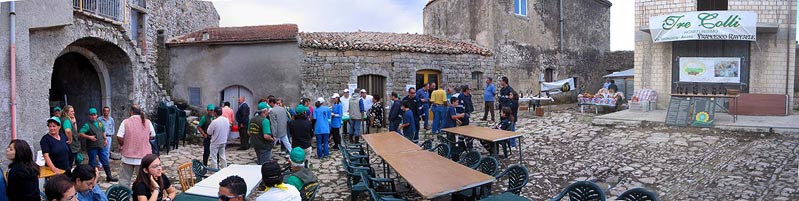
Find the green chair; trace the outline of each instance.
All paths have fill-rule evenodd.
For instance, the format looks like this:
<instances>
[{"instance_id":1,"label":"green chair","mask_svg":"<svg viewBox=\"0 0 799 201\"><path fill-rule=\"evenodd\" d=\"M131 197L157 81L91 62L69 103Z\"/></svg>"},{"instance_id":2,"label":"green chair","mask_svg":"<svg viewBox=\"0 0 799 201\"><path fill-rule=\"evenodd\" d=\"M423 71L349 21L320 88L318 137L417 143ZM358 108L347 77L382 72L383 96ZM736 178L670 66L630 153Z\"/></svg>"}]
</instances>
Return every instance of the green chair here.
<instances>
[{"instance_id":1,"label":"green chair","mask_svg":"<svg viewBox=\"0 0 799 201\"><path fill-rule=\"evenodd\" d=\"M406 201L403 199L399 198L389 195L387 195L381 194L374 190L374 189L369 188L367 189L370 195L372 201Z\"/></svg>"},{"instance_id":2,"label":"green chair","mask_svg":"<svg viewBox=\"0 0 799 201\"><path fill-rule=\"evenodd\" d=\"M601 188L592 182L586 181L579 181L572 184L567 187L559 194L554 198L551 199L551 201L558 201L568 195L570 201L605 201L606 199L604 192Z\"/></svg>"},{"instance_id":3,"label":"green chair","mask_svg":"<svg viewBox=\"0 0 799 201\"><path fill-rule=\"evenodd\" d=\"M497 159L491 156L481 157L475 168L482 173L494 177L499 173L499 163ZM461 191L452 196L459 196L464 198L475 197L484 197L490 194L492 187L492 183L488 183L477 187L473 189L469 189Z\"/></svg>"},{"instance_id":4,"label":"green chair","mask_svg":"<svg viewBox=\"0 0 799 201\"><path fill-rule=\"evenodd\" d=\"M120 185L113 185L106 190L106 195L109 201L128 201L132 199L132 190L127 187Z\"/></svg>"},{"instance_id":5,"label":"green chair","mask_svg":"<svg viewBox=\"0 0 799 201\"><path fill-rule=\"evenodd\" d=\"M514 194L519 195L523 187L528 183L529 179L529 174L527 168L518 164L514 164L509 167L503 172L496 177L497 181L506 176L508 181L507 188L504 192L510 192Z\"/></svg>"},{"instance_id":6,"label":"green chair","mask_svg":"<svg viewBox=\"0 0 799 201\"><path fill-rule=\"evenodd\" d=\"M493 195L482 199L479 200L481 201L530 201L531 199L520 196L509 192L505 192L497 195Z\"/></svg>"},{"instance_id":7,"label":"green chair","mask_svg":"<svg viewBox=\"0 0 799 201\"><path fill-rule=\"evenodd\" d=\"M436 152L439 155L446 158L450 158L450 147L448 144L444 143L440 144L438 144L432 151Z\"/></svg>"},{"instance_id":8,"label":"green chair","mask_svg":"<svg viewBox=\"0 0 799 201\"><path fill-rule=\"evenodd\" d=\"M429 151L433 149L433 141L429 139L427 140L425 140L420 146L423 150L427 150Z\"/></svg>"},{"instance_id":9,"label":"green chair","mask_svg":"<svg viewBox=\"0 0 799 201\"><path fill-rule=\"evenodd\" d=\"M459 159L461 159L457 162L472 169L476 169L478 166L481 159L481 155L479 151L475 150L473 150L466 152L462 153Z\"/></svg>"},{"instance_id":10,"label":"green chair","mask_svg":"<svg viewBox=\"0 0 799 201\"><path fill-rule=\"evenodd\" d=\"M342 165L347 175L347 184L350 188L351 194L351 200L353 201L357 200L358 195L367 191L368 186L367 181L362 175L362 173L366 173L367 175L371 173L373 176L374 172L370 167L359 167L350 165L346 159L342 158Z\"/></svg>"},{"instance_id":11,"label":"green chair","mask_svg":"<svg viewBox=\"0 0 799 201\"><path fill-rule=\"evenodd\" d=\"M192 159L192 169L195 175L195 180L196 182L200 182L203 178L207 178L209 176L205 175L210 172L216 172L220 171L218 169L210 168L202 164L202 162L196 159Z\"/></svg>"},{"instance_id":12,"label":"green chair","mask_svg":"<svg viewBox=\"0 0 799 201\"><path fill-rule=\"evenodd\" d=\"M622 194L618 196L617 200L634 201L657 201L659 200L656 194L653 192L643 188L635 188L626 191L622 193Z\"/></svg>"}]
</instances>

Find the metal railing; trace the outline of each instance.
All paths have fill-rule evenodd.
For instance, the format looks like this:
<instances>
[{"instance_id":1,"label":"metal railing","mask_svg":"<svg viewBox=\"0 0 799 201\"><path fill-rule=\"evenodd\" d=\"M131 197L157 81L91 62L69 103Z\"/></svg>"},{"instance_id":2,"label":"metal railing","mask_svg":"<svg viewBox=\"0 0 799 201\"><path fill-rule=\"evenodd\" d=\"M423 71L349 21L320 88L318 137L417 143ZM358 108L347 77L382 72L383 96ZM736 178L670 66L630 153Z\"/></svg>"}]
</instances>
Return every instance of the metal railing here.
<instances>
[{"instance_id":1,"label":"metal railing","mask_svg":"<svg viewBox=\"0 0 799 201\"><path fill-rule=\"evenodd\" d=\"M124 0L73 0L73 8L79 10L97 15L118 21L122 20L121 15L123 3ZM143 2L145 0L137 0Z\"/></svg>"}]
</instances>

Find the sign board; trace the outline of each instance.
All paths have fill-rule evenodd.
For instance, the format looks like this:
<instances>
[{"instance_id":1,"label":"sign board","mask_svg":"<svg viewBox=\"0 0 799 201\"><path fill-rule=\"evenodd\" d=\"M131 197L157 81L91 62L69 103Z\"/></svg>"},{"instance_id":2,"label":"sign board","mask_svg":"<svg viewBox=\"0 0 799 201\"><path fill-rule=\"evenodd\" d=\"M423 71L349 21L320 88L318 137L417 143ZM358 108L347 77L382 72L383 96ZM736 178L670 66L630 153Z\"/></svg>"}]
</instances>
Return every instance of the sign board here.
<instances>
[{"instance_id":1,"label":"sign board","mask_svg":"<svg viewBox=\"0 0 799 201\"><path fill-rule=\"evenodd\" d=\"M712 102L715 101L708 98L694 98L694 105L692 114L691 119L691 126L696 127L713 127L713 123L715 115L715 109L716 103Z\"/></svg>"},{"instance_id":2,"label":"sign board","mask_svg":"<svg viewBox=\"0 0 799 201\"><path fill-rule=\"evenodd\" d=\"M669 104L668 111L667 109L666 125L677 126L687 126L689 122L690 112L691 100L687 98L677 97L672 97Z\"/></svg>"},{"instance_id":3,"label":"sign board","mask_svg":"<svg viewBox=\"0 0 799 201\"><path fill-rule=\"evenodd\" d=\"M549 94L555 94L563 92L568 92L574 89L575 89L574 80L573 76L572 78L569 78L551 82L542 82L540 91L545 92L549 92Z\"/></svg>"},{"instance_id":4,"label":"sign board","mask_svg":"<svg viewBox=\"0 0 799 201\"><path fill-rule=\"evenodd\" d=\"M700 82L723 83L741 83L741 58L735 57L679 57L679 82Z\"/></svg>"},{"instance_id":5,"label":"sign board","mask_svg":"<svg viewBox=\"0 0 799 201\"><path fill-rule=\"evenodd\" d=\"M649 27L653 42L663 42L693 40L727 40L756 41L756 33L757 13L752 11L699 11L695 12L674 13L669 15L657 16L649 18Z\"/></svg>"}]
</instances>

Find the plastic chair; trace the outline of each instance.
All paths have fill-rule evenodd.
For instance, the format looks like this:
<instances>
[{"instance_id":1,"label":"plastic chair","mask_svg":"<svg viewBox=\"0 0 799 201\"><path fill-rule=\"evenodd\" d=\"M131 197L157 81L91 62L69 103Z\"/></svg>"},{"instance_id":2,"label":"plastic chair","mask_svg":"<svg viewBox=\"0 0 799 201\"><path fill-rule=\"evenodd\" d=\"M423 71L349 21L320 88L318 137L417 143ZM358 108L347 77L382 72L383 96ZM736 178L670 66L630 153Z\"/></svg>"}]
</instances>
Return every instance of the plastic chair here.
<instances>
[{"instance_id":1,"label":"plastic chair","mask_svg":"<svg viewBox=\"0 0 799 201\"><path fill-rule=\"evenodd\" d=\"M193 163L189 162L183 164L178 167L177 171L179 178L179 179L181 186L181 190L184 192L195 185L195 176L192 168L193 164Z\"/></svg>"},{"instance_id":2,"label":"plastic chair","mask_svg":"<svg viewBox=\"0 0 799 201\"><path fill-rule=\"evenodd\" d=\"M390 178L378 178L372 177L368 175L364 172L362 172L362 178L366 178L367 180L367 184L368 188L373 189L383 189L380 187L388 188L387 190L383 191L378 191L382 194L396 194L397 190L396 191L396 186L394 180Z\"/></svg>"},{"instance_id":3,"label":"plastic chair","mask_svg":"<svg viewBox=\"0 0 799 201\"><path fill-rule=\"evenodd\" d=\"M433 149L433 141L428 139L429 140L425 140L420 146L423 150L428 150L428 151Z\"/></svg>"},{"instance_id":4,"label":"plastic chair","mask_svg":"<svg viewBox=\"0 0 799 201\"><path fill-rule=\"evenodd\" d=\"M127 201L131 200L132 192L133 191L129 188L121 185L114 185L107 189L106 194L107 197L109 201Z\"/></svg>"},{"instance_id":5,"label":"plastic chair","mask_svg":"<svg viewBox=\"0 0 799 201\"><path fill-rule=\"evenodd\" d=\"M183 146L185 146L187 133L186 135L186 133L187 115L185 111L181 110L177 110L176 129L176 133L177 137L175 143L175 149L179 148L178 147L179 141L182 140L183 142Z\"/></svg>"},{"instance_id":6,"label":"plastic chair","mask_svg":"<svg viewBox=\"0 0 799 201\"><path fill-rule=\"evenodd\" d=\"M317 192L321 185L319 182L313 182L315 183L308 184L302 187L301 191L303 197L302 198L303 201L313 201Z\"/></svg>"},{"instance_id":7,"label":"plastic chair","mask_svg":"<svg viewBox=\"0 0 799 201\"><path fill-rule=\"evenodd\" d=\"M481 158L479 164L478 162L477 170L485 174L492 176L496 176L499 172L499 163L497 159L491 156L488 156Z\"/></svg>"},{"instance_id":8,"label":"plastic chair","mask_svg":"<svg viewBox=\"0 0 799 201\"><path fill-rule=\"evenodd\" d=\"M217 172L220 170L216 169L210 168L202 164L202 162L196 159L192 159L192 169L194 173L195 177L195 182L200 182L203 178L207 178L206 174L210 171L211 172Z\"/></svg>"},{"instance_id":9,"label":"plastic chair","mask_svg":"<svg viewBox=\"0 0 799 201\"><path fill-rule=\"evenodd\" d=\"M475 150L470 150L472 151L465 152L460 156L460 160L457 162L459 163L470 168L475 169L477 168L479 163L481 159L481 153Z\"/></svg>"},{"instance_id":10,"label":"plastic chair","mask_svg":"<svg viewBox=\"0 0 799 201\"><path fill-rule=\"evenodd\" d=\"M405 201L404 199L393 197L395 196L388 195L384 195L379 193L373 189L369 188L367 189L370 195L372 201Z\"/></svg>"},{"instance_id":11,"label":"plastic chair","mask_svg":"<svg viewBox=\"0 0 799 201\"><path fill-rule=\"evenodd\" d=\"M361 173L364 172L373 174L373 170L369 167L358 167L350 165L347 159L342 158L342 165L347 175L347 184L350 188L351 194L351 200L356 201L359 194L367 191L368 186L366 179L363 178Z\"/></svg>"},{"instance_id":12,"label":"plastic chair","mask_svg":"<svg viewBox=\"0 0 799 201\"><path fill-rule=\"evenodd\" d=\"M527 168L518 164L514 164L509 167L503 172L496 177L498 181L501 177L508 177L508 182L507 189L502 193L509 192L518 195L520 194L522 188L528 183L529 179L529 174Z\"/></svg>"},{"instance_id":13,"label":"plastic chair","mask_svg":"<svg viewBox=\"0 0 799 201\"><path fill-rule=\"evenodd\" d=\"M435 152L439 155L446 158L450 158L449 154L450 152L450 148L448 144L445 144L443 143L438 145L432 150Z\"/></svg>"},{"instance_id":14,"label":"plastic chair","mask_svg":"<svg viewBox=\"0 0 799 201\"><path fill-rule=\"evenodd\" d=\"M575 201L604 201L606 200L604 192L601 188L592 182L586 181L579 181L572 184L567 187L559 194L554 198L550 201L557 201L568 195L570 200Z\"/></svg>"},{"instance_id":15,"label":"plastic chair","mask_svg":"<svg viewBox=\"0 0 799 201\"><path fill-rule=\"evenodd\" d=\"M656 193L653 192L643 188L636 188L625 191L622 194L618 196L617 200L636 201L657 201L659 200L656 194Z\"/></svg>"}]
</instances>

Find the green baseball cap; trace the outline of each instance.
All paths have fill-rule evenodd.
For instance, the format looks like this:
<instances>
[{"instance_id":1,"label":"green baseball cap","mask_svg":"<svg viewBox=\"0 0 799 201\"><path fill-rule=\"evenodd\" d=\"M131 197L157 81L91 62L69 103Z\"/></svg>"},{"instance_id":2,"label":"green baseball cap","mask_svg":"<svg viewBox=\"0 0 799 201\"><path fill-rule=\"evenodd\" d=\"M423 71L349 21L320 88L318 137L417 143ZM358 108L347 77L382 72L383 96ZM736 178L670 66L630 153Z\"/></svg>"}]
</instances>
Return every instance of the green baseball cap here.
<instances>
[{"instance_id":1,"label":"green baseball cap","mask_svg":"<svg viewBox=\"0 0 799 201\"><path fill-rule=\"evenodd\" d=\"M305 157L306 155L303 149L299 147L296 147L292 149L290 153L290 158L291 162L297 164L301 164L305 162Z\"/></svg>"},{"instance_id":2,"label":"green baseball cap","mask_svg":"<svg viewBox=\"0 0 799 201\"><path fill-rule=\"evenodd\" d=\"M258 104L258 110L261 111L269 109L271 109L271 108L266 102L262 102Z\"/></svg>"},{"instance_id":3,"label":"green baseball cap","mask_svg":"<svg viewBox=\"0 0 799 201\"><path fill-rule=\"evenodd\" d=\"M207 110L212 110L210 111L214 110L215 106L214 104L208 104L207 106Z\"/></svg>"},{"instance_id":4,"label":"green baseball cap","mask_svg":"<svg viewBox=\"0 0 799 201\"><path fill-rule=\"evenodd\" d=\"M57 107L54 107L53 111L62 111L62 108L58 107L60 106L55 106Z\"/></svg>"},{"instance_id":5,"label":"green baseball cap","mask_svg":"<svg viewBox=\"0 0 799 201\"><path fill-rule=\"evenodd\" d=\"M48 122L46 123L53 122L54 122L60 126L61 124L61 122L59 118L54 116L50 118L49 117L46 121Z\"/></svg>"},{"instance_id":6,"label":"green baseball cap","mask_svg":"<svg viewBox=\"0 0 799 201\"><path fill-rule=\"evenodd\" d=\"M97 109L93 108L90 108L89 110L89 114L92 115L93 114L97 114Z\"/></svg>"},{"instance_id":7,"label":"green baseball cap","mask_svg":"<svg viewBox=\"0 0 799 201\"><path fill-rule=\"evenodd\" d=\"M298 105L295 109L295 112L298 114L302 114L309 110L308 109L306 106L302 105Z\"/></svg>"}]
</instances>

